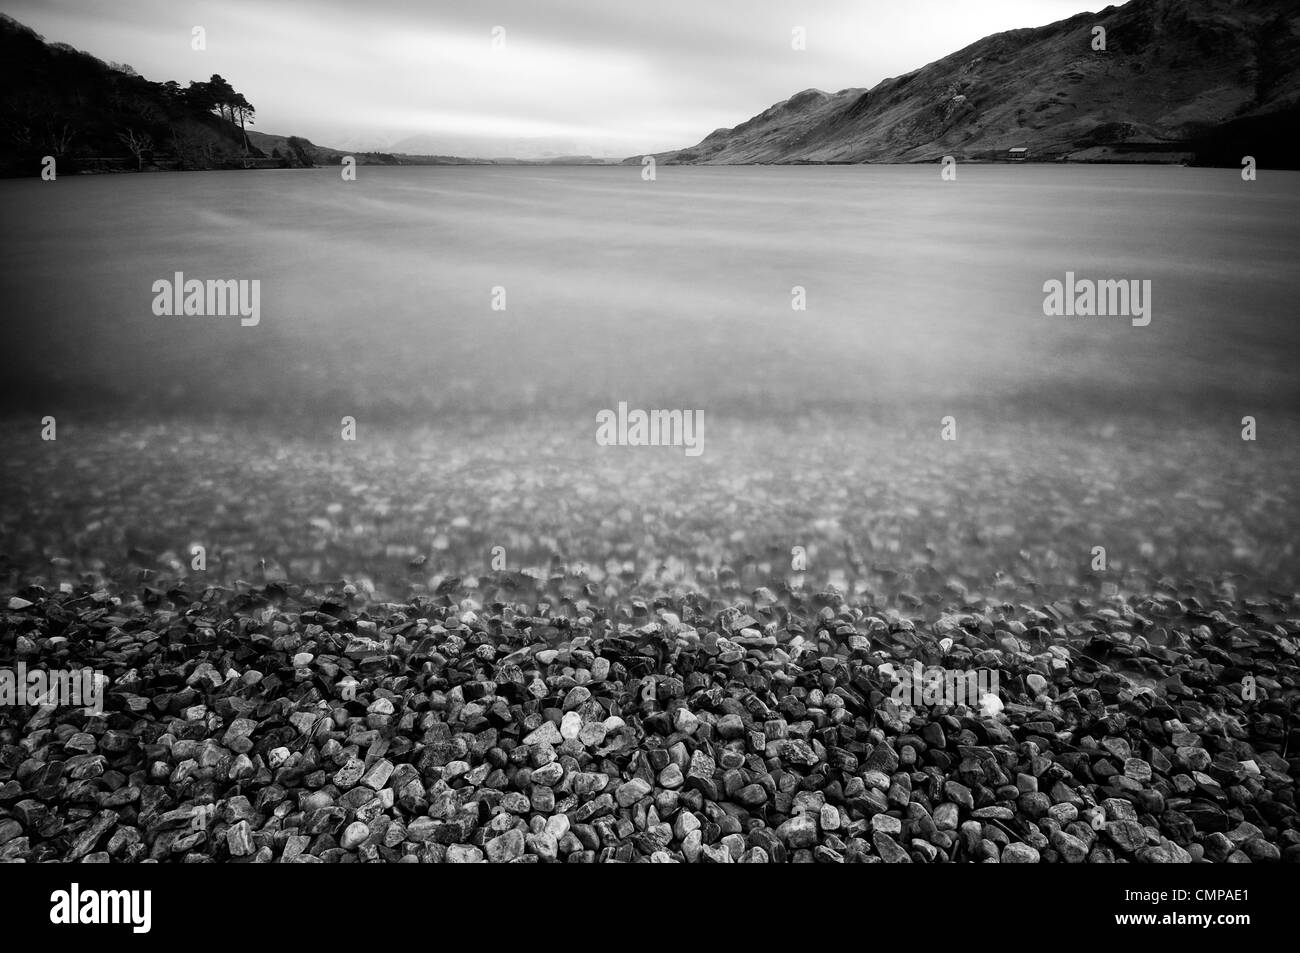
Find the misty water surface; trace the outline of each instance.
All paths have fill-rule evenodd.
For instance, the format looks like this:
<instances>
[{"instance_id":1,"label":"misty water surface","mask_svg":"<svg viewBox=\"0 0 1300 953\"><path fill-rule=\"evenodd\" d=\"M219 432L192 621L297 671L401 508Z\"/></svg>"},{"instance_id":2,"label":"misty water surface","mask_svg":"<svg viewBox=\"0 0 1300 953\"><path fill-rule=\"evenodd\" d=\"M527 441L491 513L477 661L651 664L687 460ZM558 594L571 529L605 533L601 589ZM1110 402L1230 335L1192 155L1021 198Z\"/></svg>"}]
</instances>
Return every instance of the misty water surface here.
<instances>
[{"instance_id":1,"label":"misty water surface","mask_svg":"<svg viewBox=\"0 0 1300 953\"><path fill-rule=\"evenodd\" d=\"M956 182L942 182L938 166L659 168L657 182L642 181L640 167L362 167L351 184L335 170L167 173L3 182L4 399L7 407L250 413L265 418L317 413L428 417L451 411L594 410L617 403L776 415L827 405L867 415L914 411L927 417L979 407L1006 416L1131 411L1179 416L1230 415L1297 407L1295 300L1300 288L1300 174L1267 172L1248 184L1234 169L962 166ZM1153 321L1138 329L1122 318L1044 317L1043 283L1069 270L1082 277L1151 280ZM237 317L155 317L151 285L180 271L187 277L261 280L261 324L242 328ZM793 287L806 288L807 311L791 309ZM496 287L505 288L507 311L490 308Z\"/></svg>"}]
</instances>

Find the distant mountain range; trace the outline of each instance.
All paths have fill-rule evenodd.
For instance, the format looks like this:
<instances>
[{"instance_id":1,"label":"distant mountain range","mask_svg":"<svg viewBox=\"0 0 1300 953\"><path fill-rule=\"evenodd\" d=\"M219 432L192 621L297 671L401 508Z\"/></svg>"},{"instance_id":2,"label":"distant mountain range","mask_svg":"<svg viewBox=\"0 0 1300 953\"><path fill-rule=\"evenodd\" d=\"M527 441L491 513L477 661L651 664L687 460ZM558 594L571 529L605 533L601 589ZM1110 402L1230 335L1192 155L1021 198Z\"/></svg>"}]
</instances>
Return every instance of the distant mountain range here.
<instances>
[{"instance_id":1,"label":"distant mountain range","mask_svg":"<svg viewBox=\"0 0 1300 953\"><path fill-rule=\"evenodd\" d=\"M960 160L997 160L1014 148L1026 149L1029 160L1181 162L1238 166L1243 155L1252 154L1261 166L1298 168L1300 160L1291 146L1300 118L1300 6L1293 0L1133 0L1123 6L1078 15L1044 27L997 33L907 75L884 80L871 89L805 90L735 127L716 130L695 146L655 156L669 164L924 162L951 155Z\"/></svg>"},{"instance_id":2,"label":"distant mountain range","mask_svg":"<svg viewBox=\"0 0 1300 953\"><path fill-rule=\"evenodd\" d=\"M336 137L329 137L337 146L350 147L368 144L385 152L401 154L476 156L494 158L507 157L513 160L532 160L545 161L585 155L622 156L624 152L613 144L602 140L580 141L570 137L523 137L493 138L482 136L443 134L421 134L400 136L374 143L373 136L357 136L355 140L339 142Z\"/></svg>"},{"instance_id":3,"label":"distant mountain range","mask_svg":"<svg viewBox=\"0 0 1300 953\"><path fill-rule=\"evenodd\" d=\"M296 143L313 165L337 165L343 156L352 155L360 165L461 165L465 164L486 165L519 164L539 165L548 164L616 164L619 159L601 159L585 155L560 155L543 158L517 158L513 157L471 158L462 156L399 151L391 152L362 151L317 145L301 137L288 137L249 130L248 135L251 143L264 153L271 155L289 155ZM407 142L405 148L422 144ZM399 141L393 148L404 146Z\"/></svg>"},{"instance_id":4,"label":"distant mountain range","mask_svg":"<svg viewBox=\"0 0 1300 953\"><path fill-rule=\"evenodd\" d=\"M414 156L380 152L369 152L339 149L318 145L302 137L285 136L249 130L247 134L251 144L267 156L295 156L301 165L338 165L344 155L353 156L359 165L444 164L472 164L484 161L451 156L418 155Z\"/></svg>"}]
</instances>

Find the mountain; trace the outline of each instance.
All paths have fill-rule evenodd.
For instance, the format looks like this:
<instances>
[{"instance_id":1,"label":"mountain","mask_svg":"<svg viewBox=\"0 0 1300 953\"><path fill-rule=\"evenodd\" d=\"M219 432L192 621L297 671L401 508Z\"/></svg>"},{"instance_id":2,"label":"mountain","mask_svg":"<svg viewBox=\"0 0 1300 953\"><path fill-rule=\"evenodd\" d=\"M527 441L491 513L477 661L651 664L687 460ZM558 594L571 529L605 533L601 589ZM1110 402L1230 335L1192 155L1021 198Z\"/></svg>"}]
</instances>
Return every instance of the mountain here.
<instances>
[{"instance_id":1,"label":"mountain","mask_svg":"<svg viewBox=\"0 0 1300 953\"><path fill-rule=\"evenodd\" d=\"M253 107L220 76L182 88L177 82L151 83L125 64L110 64L62 43L47 44L36 32L0 13L0 175L39 175L45 156L55 157L57 172L132 170L156 167L197 168L241 167L266 161L260 151L246 144L237 117L247 124L253 114Z\"/></svg>"},{"instance_id":2,"label":"mountain","mask_svg":"<svg viewBox=\"0 0 1300 953\"><path fill-rule=\"evenodd\" d=\"M301 137L277 135L251 131L247 134L253 145L272 157L284 157L291 166L338 166L343 155L352 156L358 165L480 165L503 164L603 164L599 161L586 156L566 156L551 160L489 159L437 154L420 154L358 151L321 146Z\"/></svg>"},{"instance_id":3,"label":"mountain","mask_svg":"<svg viewBox=\"0 0 1300 953\"><path fill-rule=\"evenodd\" d=\"M406 136L383 146L384 151L397 154L450 155L490 157L507 157L511 160L548 161L574 156L619 156L623 154L616 144L600 140L580 141L565 137L496 137L448 134Z\"/></svg>"},{"instance_id":4,"label":"mountain","mask_svg":"<svg viewBox=\"0 0 1300 953\"><path fill-rule=\"evenodd\" d=\"M337 166L344 155L351 155L359 165L594 165L617 164L619 159L605 159L584 155L559 155L533 159L513 157L489 158L473 158L457 155L398 152L370 152L321 146L301 137L288 137L249 130L248 135L251 143L267 155L276 158L283 157L293 165Z\"/></svg>"},{"instance_id":5,"label":"mountain","mask_svg":"<svg viewBox=\"0 0 1300 953\"><path fill-rule=\"evenodd\" d=\"M273 158L285 158L292 167L307 167L317 165L338 165L342 155L352 155L360 165L399 164L394 156L382 153L351 152L318 145L303 137L285 136L250 130L248 134L250 142L262 152Z\"/></svg>"},{"instance_id":6,"label":"mountain","mask_svg":"<svg viewBox=\"0 0 1300 953\"><path fill-rule=\"evenodd\" d=\"M1123 6L1078 15L1040 28L1015 30L993 35L911 73L882 81L872 89L806 90L731 129L718 129L693 147L655 156L665 163L835 163L936 161L947 154L960 160L1003 159L1010 148L1027 147L1029 158L1080 161L1178 161L1236 166L1249 153L1263 166L1296 168L1298 160L1289 143L1300 116L1300 6L1293 0L1133 0ZM1104 49L1094 49L1094 27L1104 28Z\"/></svg>"}]
</instances>

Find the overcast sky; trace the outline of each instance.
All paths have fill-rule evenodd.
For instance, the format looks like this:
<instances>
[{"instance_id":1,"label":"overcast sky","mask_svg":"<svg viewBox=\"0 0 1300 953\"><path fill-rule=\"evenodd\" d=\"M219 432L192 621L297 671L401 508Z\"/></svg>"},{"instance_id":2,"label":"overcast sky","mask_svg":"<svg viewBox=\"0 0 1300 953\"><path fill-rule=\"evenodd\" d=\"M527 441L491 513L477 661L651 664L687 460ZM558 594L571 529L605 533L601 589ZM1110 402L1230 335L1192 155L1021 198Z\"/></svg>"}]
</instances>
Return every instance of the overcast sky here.
<instances>
[{"instance_id":1,"label":"overcast sky","mask_svg":"<svg viewBox=\"0 0 1300 953\"><path fill-rule=\"evenodd\" d=\"M537 149L623 155L690 146L719 126L733 126L802 89L861 87L918 68L991 33L1052 22L1105 4L1087 5L1087 0L506 0L108 0L0 0L0 8L53 42L64 41L106 60L128 63L148 79L189 81L220 73L256 106L259 131L303 135L322 145L353 149L384 148L411 136L492 155L529 151L519 140L538 140ZM206 51L191 49L192 27L206 30ZM805 30L806 50L791 49L794 28ZM495 27L504 28L504 46L493 49Z\"/></svg>"}]
</instances>

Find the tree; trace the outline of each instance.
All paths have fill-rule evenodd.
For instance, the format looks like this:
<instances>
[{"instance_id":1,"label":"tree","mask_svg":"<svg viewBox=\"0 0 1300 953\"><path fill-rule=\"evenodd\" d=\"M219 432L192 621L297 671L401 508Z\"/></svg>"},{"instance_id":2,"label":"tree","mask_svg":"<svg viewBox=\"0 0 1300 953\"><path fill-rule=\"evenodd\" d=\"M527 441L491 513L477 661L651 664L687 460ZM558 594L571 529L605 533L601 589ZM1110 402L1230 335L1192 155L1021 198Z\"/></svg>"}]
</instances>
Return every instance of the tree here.
<instances>
[{"instance_id":1,"label":"tree","mask_svg":"<svg viewBox=\"0 0 1300 953\"><path fill-rule=\"evenodd\" d=\"M233 105L239 95L227 81L218 74L213 74L207 85L212 102L211 109L215 109L220 117L234 122Z\"/></svg>"},{"instance_id":2,"label":"tree","mask_svg":"<svg viewBox=\"0 0 1300 953\"><path fill-rule=\"evenodd\" d=\"M36 135L36 125L40 117L40 110L36 107L34 96L12 98L5 103L3 112L0 116L0 125L4 129L9 140L25 148L32 146Z\"/></svg>"},{"instance_id":3,"label":"tree","mask_svg":"<svg viewBox=\"0 0 1300 953\"><path fill-rule=\"evenodd\" d=\"M31 147L33 140L33 130L31 124L20 118L9 116L0 117L0 126L4 129L7 139L24 148Z\"/></svg>"},{"instance_id":4,"label":"tree","mask_svg":"<svg viewBox=\"0 0 1300 953\"><path fill-rule=\"evenodd\" d=\"M250 125L254 123L255 109L246 99L243 94L235 93L231 103L233 114L238 120L244 144L244 154L246 159L248 153L249 143L245 127L246 122Z\"/></svg>"},{"instance_id":5,"label":"tree","mask_svg":"<svg viewBox=\"0 0 1300 953\"><path fill-rule=\"evenodd\" d=\"M58 122L55 118L46 121L46 128L45 142L50 152L58 157L65 154L76 132L68 122Z\"/></svg>"},{"instance_id":6,"label":"tree","mask_svg":"<svg viewBox=\"0 0 1300 953\"><path fill-rule=\"evenodd\" d=\"M216 108L216 101L210 84L191 80L184 94L185 101L193 108L202 112L210 112Z\"/></svg>"},{"instance_id":7,"label":"tree","mask_svg":"<svg viewBox=\"0 0 1300 953\"><path fill-rule=\"evenodd\" d=\"M154 125L160 122L164 117L163 111L154 100L142 95L134 95L124 101L123 109L137 116L149 125Z\"/></svg>"},{"instance_id":8,"label":"tree","mask_svg":"<svg viewBox=\"0 0 1300 953\"><path fill-rule=\"evenodd\" d=\"M141 133L129 128L118 134L117 138L123 143L137 160L138 170L142 171L144 154L153 150L153 142L151 137L145 133Z\"/></svg>"},{"instance_id":9,"label":"tree","mask_svg":"<svg viewBox=\"0 0 1300 953\"><path fill-rule=\"evenodd\" d=\"M0 116L0 125L4 130L8 139L24 149L36 149L60 155L66 150L67 143L72 137L73 131L66 121L67 117L57 100L44 92L27 92L14 95L5 100Z\"/></svg>"},{"instance_id":10,"label":"tree","mask_svg":"<svg viewBox=\"0 0 1300 953\"><path fill-rule=\"evenodd\" d=\"M309 143L300 137L290 136L286 143L290 153L291 161L302 167L311 168L315 165L314 160L309 150Z\"/></svg>"},{"instance_id":11,"label":"tree","mask_svg":"<svg viewBox=\"0 0 1300 953\"><path fill-rule=\"evenodd\" d=\"M188 169L201 169L209 166L208 153L205 147L205 140L200 136L185 128L177 128L174 124L171 128L171 146L183 168Z\"/></svg>"}]
</instances>

